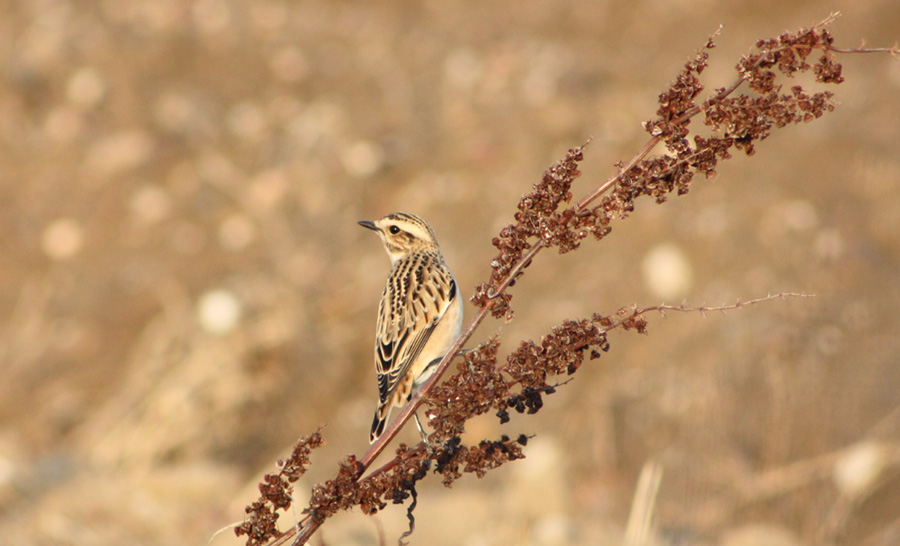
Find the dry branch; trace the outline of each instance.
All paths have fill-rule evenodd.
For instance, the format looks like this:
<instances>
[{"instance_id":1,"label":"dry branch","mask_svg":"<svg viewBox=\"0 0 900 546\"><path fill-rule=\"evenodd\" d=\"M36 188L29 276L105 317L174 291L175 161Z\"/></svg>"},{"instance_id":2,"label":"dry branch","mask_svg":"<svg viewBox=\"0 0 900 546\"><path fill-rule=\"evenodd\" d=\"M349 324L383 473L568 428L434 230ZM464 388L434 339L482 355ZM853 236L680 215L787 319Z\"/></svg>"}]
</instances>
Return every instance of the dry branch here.
<instances>
[{"instance_id":1,"label":"dry branch","mask_svg":"<svg viewBox=\"0 0 900 546\"><path fill-rule=\"evenodd\" d=\"M628 217L638 197L647 196L662 204L671 194L686 195L696 174L713 177L720 160L729 159L734 149L753 156L755 145L779 127L813 120L834 109L832 92L822 91L811 93L796 84L785 91L780 81L799 72L812 72L820 84L843 82L836 53L885 52L896 54L898 49L836 49L827 27L837 15L833 14L812 28L757 42L753 52L743 57L736 67L738 76L732 84L714 90L707 99L699 100L704 90L700 77L708 63L708 51L714 47L713 35L659 98L656 118L643 124L651 137L632 159L617 164L618 172L574 204L571 191L585 147L574 148L545 172L540 182L520 200L514 222L504 227L492 243L500 252L491 262L491 279L477 286L471 301L479 308L434 373L361 460L350 454L341 462L336 477L314 486L304 520L280 535L276 529L277 511L290 505L291 484L306 470L309 450L322 443L319 434L301 440L290 459L280 465L280 473L266 476L259 500L247 507L248 519L235 531L248 536L247 545L305 543L325 520L338 511L358 506L369 515L415 495L415 484L433 470L449 485L463 473L481 474L522 456L527 437L486 440L472 446L462 445L460 435L468 418L493 410L503 423L511 410L533 414L541 408L543 398L562 384L558 377L575 373L586 358L595 359L608 349L607 331L616 328L646 332L645 313L652 311L723 311L797 294L781 294L721 307L654 306L621 308L617 313L564 322L537 342L523 341L501 366L497 361L500 339L494 338L465 354L453 374L438 385L440 378L486 316L512 319L510 288L542 249L555 248L561 253L576 250L588 235L600 240L611 231L611 221ZM433 431L429 447L400 445L391 461L362 477L417 408L427 403ZM699 116L710 135L691 135L690 124ZM667 153L648 157L657 144L664 143Z\"/></svg>"}]
</instances>

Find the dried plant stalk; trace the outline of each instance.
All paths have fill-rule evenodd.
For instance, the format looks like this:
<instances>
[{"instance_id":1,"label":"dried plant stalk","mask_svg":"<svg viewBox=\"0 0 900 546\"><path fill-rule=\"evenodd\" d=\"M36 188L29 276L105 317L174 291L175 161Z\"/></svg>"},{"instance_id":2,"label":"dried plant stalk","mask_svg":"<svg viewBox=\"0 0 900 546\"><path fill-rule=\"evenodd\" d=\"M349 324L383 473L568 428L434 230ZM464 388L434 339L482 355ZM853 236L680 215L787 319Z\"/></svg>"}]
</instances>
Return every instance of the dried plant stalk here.
<instances>
[{"instance_id":1,"label":"dried plant stalk","mask_svg":"<svg viewBox=\"0 0 900 546\"><path fill-rule=\"evenodd\" d=\"M647 196L662 204L672 194L685 195L696 174L713 177L720 161L731 157L733 149L753 156L756 144L779 127L814 120L835 108L831 91L810 92L796 85L785 91L780 80L799 72L813 72L818 83L835 84L843 81L836 53L886 52L897 54L899 49L837 49L827 27L838 15L833 14L814 27L756 42L754 51L739 60L736 80L699 101L704 89L700 77L708 63L708 51L714 47L713 35L659 98L656 117L643 125L651 138L628 162L616 164L619 172L572 205L571 185L578 175L585 146L574 148L545 172L540 182L520 200L514 222L503 228L493 242L499 253L491 262L490 280L477 286L471 301L479 308L434 373L361 460L351 454L341 462L336 477L314 487L303 521L280 535L276 529L277 510L289 507L291 485L307 467L309 450L322 443L319 433L301 440L278 474L265 476L260 499L247 508L248 518L235 532L248 537L247 545L305 543L325 520L338 511L358 506L368 515L413 497L408 513L411 533L417 483L433 469L448 486L465 472L481 476L506 462L521 458L527 437L486 440L472 446L463 445L459 438L469 418L492 410L505 423L511 409L521 413L535 413L541 409L544 395L552 394L561 384L559 378L576 373L586 357L593 360L609 349L606 333L616 328L646 332L645 312L689 309L678 307L623 308L611 315L595 314L587 319L565 321L538 342L523 341L501 366L497 361L500 340L495 337L466 354L454 373L438 386L444 371L488 314L498 318L512 319L509 290L541 250L554 247L561 253L576 250L587 236L600 240L611 232L611 221L628 217L638 197ZM422 403L428 404L433 429L429 447L400 445L392 461L361 477ZM693 309L701 312L734 308L793 294L781 294L725 307ZM699 116L709 135L691 135L690 123ZM658 143L664 143L667 153L647 158Z\"/></svg>"}]
</instances>

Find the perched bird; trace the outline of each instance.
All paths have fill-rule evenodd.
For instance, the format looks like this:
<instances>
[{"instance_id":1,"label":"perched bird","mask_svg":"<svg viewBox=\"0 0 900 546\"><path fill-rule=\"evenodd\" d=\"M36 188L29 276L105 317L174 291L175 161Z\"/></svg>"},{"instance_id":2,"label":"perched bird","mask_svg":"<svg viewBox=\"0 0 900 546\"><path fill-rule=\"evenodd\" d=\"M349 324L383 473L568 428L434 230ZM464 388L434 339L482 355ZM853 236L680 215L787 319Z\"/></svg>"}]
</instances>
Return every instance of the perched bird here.
<instances>
[{"instance_id":1,"label":"perched bird","mask_svg":"<svg viewBox=\"0 0 900 546\"><path fill-rule=\"evenodd\" d=\"M393 264L379 303L374 354L379 396L370 434L370 443L375 442L382 434L393 407L406 404L415 392L432 374L449 347L459 335L462 324L462 302L456 282L441 253L433 231L429 224L418 216L403 212L395 212L375 221L359 221L360 225L377 232ZM416 414L416 422L424 438L424 432Z\"/></svg>"}]
</instances>

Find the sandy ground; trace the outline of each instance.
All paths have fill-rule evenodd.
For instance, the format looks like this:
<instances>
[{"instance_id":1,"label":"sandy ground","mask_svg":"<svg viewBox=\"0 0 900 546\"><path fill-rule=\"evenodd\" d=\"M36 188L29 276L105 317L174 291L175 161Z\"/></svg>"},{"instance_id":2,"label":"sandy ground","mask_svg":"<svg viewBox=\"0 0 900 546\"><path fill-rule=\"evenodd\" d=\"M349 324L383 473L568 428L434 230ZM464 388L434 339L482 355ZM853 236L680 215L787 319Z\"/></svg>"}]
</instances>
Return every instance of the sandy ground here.
<instances>
[{"instance_id":1,"label":"sandy ground","mask_svg":"<svg viewBox=\"0 0 900 546\"><path fill-rule=\"evenodd\" d=\"M833 32L841 46L892 46L900 37L900 6L895 0L775 1L398 1L154 0L116 1L6 0L0 3L0 463L0 535L8 545L206 544L215 530L241 519L259 478L298 438L322 425L327 442L297 490L300 509L312 482L330 477L341 455L364 452L375 396L371 350L377 301L389 263L378 241L355 223L401 209L429 218L465 293L489 275L490 239L512 215L517 200L566 149L592 138L576 196L593 188L646 141L640 122L652 117L657 96L709 34L725 25L706 78L709 88L730 84L737 59L757 40L814 23L840 8ZM563 257L545 252L514 289L515 322L485 322L475 341L501 331L507 347L541 335L558 322L637 303L728 304L786 290L816 297L774 302L725 314L673 313L652 319L650 336L614 333L610 352L582 369L535 417L516 417L501 429L493 418L471 423L471 438L534 433L526 458L478 479L466 476L448 491L435 478L421 485L413 544L621 544L642 468L662 471L648 544L751 546L816 544L891 545L900 541L900 61L885 55L841 57L847 82L835 88L841 106L825 119L778 132L759 146L755 157L730 160L713 180L697 180L689 194L658 207L646 201L606 239ZM392 507L374 519L353 511L325 524L319 544L391 544L406 526L404 509ZM214 544L241 544L227 531Z\"/></svg>"}]
</instances>

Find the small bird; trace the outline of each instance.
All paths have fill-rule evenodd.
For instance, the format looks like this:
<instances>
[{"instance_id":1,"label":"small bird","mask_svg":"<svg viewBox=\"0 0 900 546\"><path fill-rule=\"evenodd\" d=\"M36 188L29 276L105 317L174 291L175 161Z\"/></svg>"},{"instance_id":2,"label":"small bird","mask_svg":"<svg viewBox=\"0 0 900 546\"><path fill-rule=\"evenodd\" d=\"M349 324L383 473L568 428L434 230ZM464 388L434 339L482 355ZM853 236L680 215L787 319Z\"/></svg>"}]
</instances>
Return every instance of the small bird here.
<instances>
[{"instance_id":1,"label":"small bird","mask_svg":"<svg viewBox=\"0 0 900 546\"><path fill-rule=\"evenodd\" d=\"M392 263L392 268L386 282L379 305L374 355L379 393L379 402L376 408L370 434L370 443L374 443L382 434L393 407L402 406L409 401L414 393L433 373L437 365L461 331L463 311L461 298L455 280L442 255L431 226L423 219L410 213L396 212L375 221L359 221L359 225L374 231L379 235ZM416 414L416 422L421 434L426 437Z\"/></svg>"}]
</instances>

